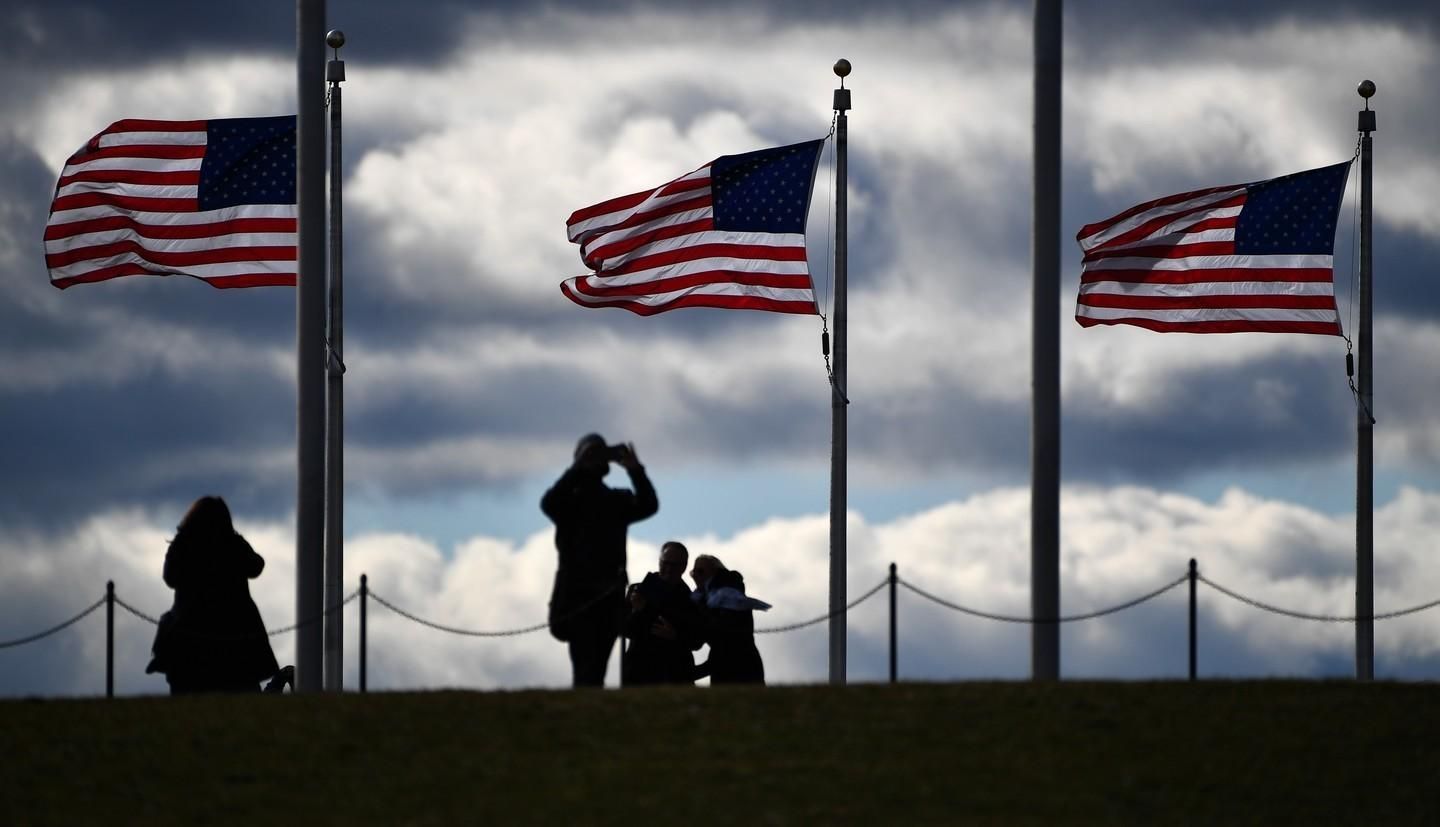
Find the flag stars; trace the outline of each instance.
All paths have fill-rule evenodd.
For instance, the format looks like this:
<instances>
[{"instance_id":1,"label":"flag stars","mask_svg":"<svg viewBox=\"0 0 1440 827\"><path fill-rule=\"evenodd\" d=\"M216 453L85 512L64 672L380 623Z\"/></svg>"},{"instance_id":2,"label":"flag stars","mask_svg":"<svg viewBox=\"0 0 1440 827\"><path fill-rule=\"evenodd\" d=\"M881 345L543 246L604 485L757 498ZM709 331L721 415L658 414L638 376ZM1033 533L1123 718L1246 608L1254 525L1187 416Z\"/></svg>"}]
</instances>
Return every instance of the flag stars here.
<instances>
[{"instance_id":1,"label":"flag stars","mask_svg":"<svg viewBox=\"0 0 1440 827\"><path fill-rule=\"evenodd\" d=\"M294 149L295 121L293 117L217 120L208 124L208 148L202 165L200 190L197 195L201 210L247 203L295 203L294 181L295 157Z\"/></svg>"},{"instance_id":2,"label":"flag stars","mask_svg":"<svg viewBox=\"0 0 1440 827\"><path fill-rule=\"evenodd\" d=\"M717 159L711 170L714 186L712 190L716 229L803 234L805 216L814 164L820 147L819 141L776 150L768 150Z\"/></svg>"}]
</instances>

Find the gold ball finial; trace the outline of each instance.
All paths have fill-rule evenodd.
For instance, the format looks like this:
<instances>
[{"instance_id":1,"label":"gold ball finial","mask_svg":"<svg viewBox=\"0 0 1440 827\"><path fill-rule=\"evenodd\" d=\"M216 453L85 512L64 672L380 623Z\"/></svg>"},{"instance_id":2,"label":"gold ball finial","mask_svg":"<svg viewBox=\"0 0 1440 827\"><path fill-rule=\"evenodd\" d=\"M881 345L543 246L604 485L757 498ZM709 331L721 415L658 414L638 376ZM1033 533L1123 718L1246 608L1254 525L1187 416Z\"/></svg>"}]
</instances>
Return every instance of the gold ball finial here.
<instances>
[{"instance_id":1,"label":"gold ball finial","mask_svg":"<svg viewBox=\"0 0 1440 827\"><path fill-rule=\"evenodd\" d=\"M1368 100L1376 93L1376 85L1370 80L1366 79L1361 81L1357 87L1357 91L1360 96Z\"/></svg>"},{"instance_id":2,"label":"gold ball finial","mask_svg":"<svg viewBox=\"0 0 1440 827\"><path fill-rule=\"evenodd\" d=\"M851 64L847 59L841 58L834 65L833 70L836 75L842 79L848 76L851 71Z\"/></svg>"}]
</instances>

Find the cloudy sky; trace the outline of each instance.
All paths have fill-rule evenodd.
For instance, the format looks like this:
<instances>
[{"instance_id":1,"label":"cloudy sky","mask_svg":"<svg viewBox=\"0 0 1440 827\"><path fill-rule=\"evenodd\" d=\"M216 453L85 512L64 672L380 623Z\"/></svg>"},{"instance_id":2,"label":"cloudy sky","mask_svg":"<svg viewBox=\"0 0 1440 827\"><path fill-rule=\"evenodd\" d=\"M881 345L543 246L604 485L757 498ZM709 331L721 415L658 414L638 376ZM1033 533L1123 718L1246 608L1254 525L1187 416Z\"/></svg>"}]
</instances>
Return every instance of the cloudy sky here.
<instances>
[{"instance_id":1,"label":"cloudy sky","mask_svg":"<svg viewBox=\"0 0 1440 827\"><path fill-rule=\"evenodd\" d=\"M631 530L631 577L650 571L660 542L676 537L744 572L753 593L775 604L760 626L804 620L826 611L830 413L817 318L690 309L648 318L570 305L557 284L583 271L563 224L573 209L660 183L721 155L824 136L829 126L833 60L850 58L850 595L878 584L892 560L909 582L956 603L1004 615L1029 613L1030 3L713 3L700 12L640 3L412 3L330 0L329 24L345 30L347 578L418 614L455 627L500 630L542 621L554 559L551 530L536 504L585 431L635 443L660 491L661 513ZM1440 14L1430 2L1174 3L1138 14L1125 2L1068 3L1064 63L1062 610L1076 614L1120 603L1180 576L1192 556L1211 579L1276 606L1323 615L1354 612L1355 417L1340 338L1254 334L1198 336L1075 325L1079 226L1162 194L1265 178L1342 161L1353 155L1359 79L1378 84L1375 174L1375 607L1383 613L1440 598L1440 570L1430 558L1440 527L1440 299L1430 261L1440 260L1440 124L1431 80L1440 69ZM0 642L43 630L94 602L112 578L122 599L153 615L170 605L159 574L168 536L194 496L220 493L269 565L252 590L270 627L294 623L295 292L280 288L220 291L192 279L139 277L57 291L47 283L40 234L64 158L113 119L263 116L295 111L294 3L0 2L0 385ZM487 641L443 635L371 607L371 686L505 688L567 684L565 648L542 633ZM1211 676L1353 675L1353 627L1270 616L1201 587L1200 670ZM918 680L1027 677L1029 629L959 615L902 591L900 672ZM1126 612L1064 628L1061 674L1071 677L1180 677L1186 670L1184 588ZM98 613L57 636L0 652L0 695L102 693L104 622ZM1435 610L1375 624L1377 677L1440 679ZM825 625L760 639L769 675L781 683L825 680ZM853 611L848 645L852 680L884 677L887 616L882 595ZM163 693L164 681L142 673L154 628L123 611L116 619L118 691ZM827 302L830 172L827 154L810 219L811 269ZM1353 179L1336 245L1336 289L1348 333L1353 327ZM355 686L354 611L347 615L347 686ZM280 662L294 662L293 634L274 639Z\"/></svg>"}]
</instances>

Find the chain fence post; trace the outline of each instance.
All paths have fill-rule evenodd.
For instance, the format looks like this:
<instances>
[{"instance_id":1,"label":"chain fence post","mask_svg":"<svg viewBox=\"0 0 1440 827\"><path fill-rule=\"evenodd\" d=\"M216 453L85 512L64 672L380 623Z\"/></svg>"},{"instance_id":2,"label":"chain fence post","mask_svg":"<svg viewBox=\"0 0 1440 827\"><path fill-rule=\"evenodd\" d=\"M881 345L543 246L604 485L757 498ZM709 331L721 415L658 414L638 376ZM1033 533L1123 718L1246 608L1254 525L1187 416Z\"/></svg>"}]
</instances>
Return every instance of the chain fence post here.
<instances>
[{"instance_id":1,"label":"chain fence post","mask_svg":"<svg viewBox=\"0 0 1440 827\"><path fill-rule=\"evenodd\" d=\"M1188 665L1189 681L1194 682L1197 678L1197 561L1192 557L1189 562L1189 640Z\"/></svg>"},{"instance_id":2,"label":"chain fence post","mask_svg":"<svg viewBox=\"0 0 1440 827\"><path fill-rule=\"evenodd\" d=\"M106 597L106 698L113 698L114 694L114 621L115 589L113 579L107 582Z\"/></svg>"},{"instance_id":3,"label":"chain fence post","mask_svg":"<svg viewBox=\"0 0 1440 827\"><path fill-rule=\"evenodd\" d=\"M897 584L898 580L896 563L892 562L889 568L889 680L891 684L897 683Z\"/></svg>"},{"instance_id":4,"label":"chain fence post","mask_svg":"<svg viewBox=\"0 0 1440 827\"><path fill-rule=\"evenodd\" d=\"M362 574L360 578L359 601L359 691L364 694L367 690L367 612L368 582L367 575Z\"/></svg>"}]
</instances>

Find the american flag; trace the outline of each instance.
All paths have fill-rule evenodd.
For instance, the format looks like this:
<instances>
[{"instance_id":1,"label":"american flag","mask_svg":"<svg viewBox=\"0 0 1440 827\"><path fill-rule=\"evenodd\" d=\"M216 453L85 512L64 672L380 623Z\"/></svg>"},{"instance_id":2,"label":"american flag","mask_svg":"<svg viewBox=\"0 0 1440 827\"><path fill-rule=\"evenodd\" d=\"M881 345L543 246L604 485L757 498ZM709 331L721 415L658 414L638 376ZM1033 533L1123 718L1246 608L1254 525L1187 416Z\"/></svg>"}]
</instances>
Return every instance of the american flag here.
<instances>
[{"instance_id":1,"label":"american flag","mask_svg":"<svg viewBox=\"0 0 1440 827\"><path fill-rule=\"evenodd\" d=\"M818 140L718 158L697 170L654 189L616 198L572 213L567 223L569 241L579 244L582 260L594 273L564 281L560 290L573 301L587 307L612 306L646 316L681 307L706 307L811 314L818 313L806 260L805 229L814 178L823 140Z\"/></svg>"},{"instance_id":2,"label":"american flag","mask_svg":"<svg viewBox=\"0 0 1440 827\"><path fill-rule=\"evenodd\" d=\"M1333 289L1333 247L1338 214L1350 166L1348 162L1253 183L1187 192L1140 204L1111 218L1082 228L1076 237L1084 253L1076 319L1082 325L1129 324L1164 332L1220 333L1237 332L1286 332L1342 335Z\"/></svg>"},{"instance_id":3,"label":"american flag","mask_svg":"<svg viewBox=\"0 0 1440 827\"><path fill-rule=\"evenodd\" d=\"M297 239L295 116L276 117L182 121L127 119L111 124L70 157L60 175L45 232L46 260L52 284L58 288L132 275L189 275L221 288L296 284Z\"/></svg>"}]
</instances>

